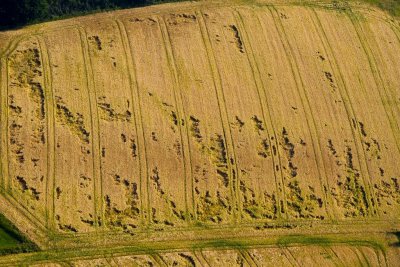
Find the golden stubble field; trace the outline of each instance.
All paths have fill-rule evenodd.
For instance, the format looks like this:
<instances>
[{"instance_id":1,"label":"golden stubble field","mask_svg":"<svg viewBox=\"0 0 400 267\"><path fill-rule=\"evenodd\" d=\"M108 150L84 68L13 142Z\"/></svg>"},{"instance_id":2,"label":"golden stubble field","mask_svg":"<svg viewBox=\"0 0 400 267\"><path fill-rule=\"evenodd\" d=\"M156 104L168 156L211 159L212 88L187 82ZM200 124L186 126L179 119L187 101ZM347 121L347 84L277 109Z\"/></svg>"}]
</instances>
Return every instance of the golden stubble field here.
<instances>
[{"instance_id":1,"label":"golden stubble field","mask_svg":"<svg viewBox=\"0 0 400 267\"><path fill-rule=\"evenodd\" d=\"M191 3L172 4L100 14L31 26L20 30L0 33L1 54L1 211L44 249L61 248L70 249L121 246L120 254L95 261L95 252L86 252L93 258L86 262L77 251L60 257L60 261L68 259L75 264L154 265L207 265L211 266L277 264L361 264L365 261L384 266L394 264L399 258L399 252L389 232L399 232L400 200L400 22L379 11L362 6L322 4L276 3L269 1L243 5ZM46 255L38 254L6 256L0 262L27 260L45 261ZM132 253L149 255L126 256Z\"/></svg>"}]
</instances>

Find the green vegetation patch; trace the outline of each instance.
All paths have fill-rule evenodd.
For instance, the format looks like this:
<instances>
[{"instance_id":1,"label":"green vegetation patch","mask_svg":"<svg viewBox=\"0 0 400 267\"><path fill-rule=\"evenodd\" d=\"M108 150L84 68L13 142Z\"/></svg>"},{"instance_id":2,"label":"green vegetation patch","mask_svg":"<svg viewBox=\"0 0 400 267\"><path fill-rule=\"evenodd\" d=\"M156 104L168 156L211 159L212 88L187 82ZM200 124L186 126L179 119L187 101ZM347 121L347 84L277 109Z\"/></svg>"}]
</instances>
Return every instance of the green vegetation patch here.
<instances>
[{"instance_id":1,"label":"green vegetation patch","mask_svg":"<svg viewBox=\"0 0 400 267\"><path fill-rule=\"evenodd\" d=\"M376 6L390 13L391 15L396 16L400 16L400 1L398 0L363 0L363 1L375 6Z\"/></svg>"},{"instance_id":2,"label":"green vegetation patch","mask_svg":"<svg viewBox=\"0 0 400 267\"><path fill-rule=\"evenodd\" d=\"M39 248L34 244L21 234L17 228L6 218L0 213L0 255L11 254L16 253L36 251Z\"/></svg>"},{"instance_id":3,"label":"green vegetation patch","mask_svg":"<svg viewBox=\"0 0 400 267\"><path fill-rule=\"evenodd\" d=\"M332 240L328 238L324 237L300 235L288 235L290 236L285 236L279 239L277 242L278 245L283 247L287 247L287 246L296 244L297 245L313 245L324 246L328 246L332 244Z\"/></svg>"}]
</instances>

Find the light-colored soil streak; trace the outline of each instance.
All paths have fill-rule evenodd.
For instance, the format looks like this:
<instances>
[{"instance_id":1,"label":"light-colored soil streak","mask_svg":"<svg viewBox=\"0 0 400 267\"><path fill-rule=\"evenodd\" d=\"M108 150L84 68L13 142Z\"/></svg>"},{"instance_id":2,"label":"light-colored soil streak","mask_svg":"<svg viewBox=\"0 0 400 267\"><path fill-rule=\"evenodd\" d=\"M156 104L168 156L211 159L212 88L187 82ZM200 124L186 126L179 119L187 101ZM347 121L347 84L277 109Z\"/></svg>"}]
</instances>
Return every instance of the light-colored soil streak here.
<instances>
[{"instance_id":1,"label":"light-colored soil streak","mask_svg":"<svg viewBox=\"0 0 400 267\"><path fill-rule=\"evenodd\" d=\"M1 195L0 210L45 251L31 254L0 257L0 264L49 263L48 257L78 266L87 264L170 266L260 266L270 263L281 265L393 265L399 258L398 244L400 209L400 56L400 27L397 20L376 10L343 3L287 3L258 0L246 3L208 2L171 4L86 16L3 33L8 42L0 53L0 191Z\"/></svg>"}]
</instances>

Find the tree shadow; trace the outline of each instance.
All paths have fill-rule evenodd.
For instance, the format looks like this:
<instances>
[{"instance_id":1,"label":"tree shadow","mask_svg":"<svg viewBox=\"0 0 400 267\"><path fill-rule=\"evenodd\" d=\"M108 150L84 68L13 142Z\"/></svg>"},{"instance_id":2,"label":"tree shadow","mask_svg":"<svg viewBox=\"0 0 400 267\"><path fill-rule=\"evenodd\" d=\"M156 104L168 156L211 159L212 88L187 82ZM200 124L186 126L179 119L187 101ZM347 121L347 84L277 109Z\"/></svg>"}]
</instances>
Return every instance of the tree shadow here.
<instances>
[{"instance_id":1,"label":"tree shadow","mask_svg":"<svg viewBox=\"0 0 400 267\"><path fill-rule=\"evenodd\" d=\"M392 232L392 234L396 236L397 240L397 242L391 244L390 246L395 247L400 247L400 231L398 232Z\"/></svg>"}]
</instances>

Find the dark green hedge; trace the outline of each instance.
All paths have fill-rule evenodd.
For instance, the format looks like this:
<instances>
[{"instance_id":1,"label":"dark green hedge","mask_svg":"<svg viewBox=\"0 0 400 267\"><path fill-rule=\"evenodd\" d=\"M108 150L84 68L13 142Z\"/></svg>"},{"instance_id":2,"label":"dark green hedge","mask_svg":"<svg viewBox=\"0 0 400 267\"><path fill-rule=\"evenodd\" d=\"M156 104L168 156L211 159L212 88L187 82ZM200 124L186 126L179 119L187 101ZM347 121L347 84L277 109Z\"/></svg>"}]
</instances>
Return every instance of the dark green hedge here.
<instances>
[{"instance_id":1,"label":"dark green hedge","mask_svg":"<svg viewBox=\"0 0 400 267\"><path fill-rule=\"evenodd\" d=\"M74 15L78 15L102 10L119 9L149 5L162 2L166 2L169 0L0 0L0 29L12 28L25 25L27 24L40 22Z\"/></svg>"}]
</instances>

